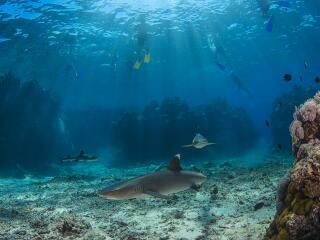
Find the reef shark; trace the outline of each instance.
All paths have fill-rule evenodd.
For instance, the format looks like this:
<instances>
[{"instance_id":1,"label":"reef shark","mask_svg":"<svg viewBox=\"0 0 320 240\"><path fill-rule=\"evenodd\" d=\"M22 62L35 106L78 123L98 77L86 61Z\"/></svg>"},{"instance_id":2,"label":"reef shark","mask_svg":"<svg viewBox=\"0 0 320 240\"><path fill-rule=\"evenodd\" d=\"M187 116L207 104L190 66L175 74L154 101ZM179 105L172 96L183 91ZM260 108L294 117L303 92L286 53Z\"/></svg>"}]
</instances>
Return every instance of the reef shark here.
<instances>
[{"instance_id":1,"label":"reef shark","mask_svg":"<svg viewBox=\"0 0 320 240\"><path fill-rule=\"evenodd\" d=\"M206 176L199 172L193 171L186 171L181 169L180 162L180 154L176 154L169 165L166 169L149 174L129 180L110 186L100 192L99 195L107 199L116 200L122 200L138 198L144 198L150 196L162 198L167 199L169 198L168 194L180 192L190 188L196 189L206 180Z\"/></svg>"},{"instance_id":2,"label":"reef shark","mask_svg":"<svg viewBox=\"0 0 320 240\"><path fill-rule=\"evenodd\" d=\"M212 143L208 142L208 140L200 134L198 133L197 133L192 142L192 144L188 145L184 145L181 147L194 147L198 149L201 149L209 145L212 145L216 143Z\"/></svg>"},{"instance_id":3,"label":"reef shark","mask_svg":"<svg viewBox=\"0 0 320 240\"><path fill-rule=\"evenodd\" d=\"M97 161L98 159L98 157L96 156L92 156L85 154L86 153L82 150L81 150L78 156L72 156L68 155L65 157L59 157L62 163L63 162L88 162Z\"/></svg>"}]
</instances>

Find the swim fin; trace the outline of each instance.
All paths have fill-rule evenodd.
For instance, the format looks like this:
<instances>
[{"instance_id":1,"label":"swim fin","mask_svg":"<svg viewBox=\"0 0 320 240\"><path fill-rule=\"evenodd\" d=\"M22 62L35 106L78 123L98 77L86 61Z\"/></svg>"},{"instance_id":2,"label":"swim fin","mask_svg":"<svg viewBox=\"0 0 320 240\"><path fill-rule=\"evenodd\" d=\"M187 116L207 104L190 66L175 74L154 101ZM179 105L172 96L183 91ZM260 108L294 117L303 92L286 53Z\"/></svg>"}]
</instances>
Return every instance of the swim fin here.
<instances>
[{"instance_id":1,"label":"swim fin","mask_svg":"<svg viewBox=\"0 0 320 240\"><path fill-rule=\"evenodd\" d=\"M145 54L144 59L144 63L148 64L149 62L150 64L151 57L150 53L146 53L148 54Z\"/></svg>"},{"instance_id":2,"label":"swim fin","mask_svg":"<svg viewBox=\"0 0 320 240\"><path fill-rule=\"evenodd\" d=\"M269 20L266 27L266 31L268 32L272 32L274 23L274 15L272 15Z\"/></svg>"},{"instance_id":3,"label":"swim fin","mask_svg":"<svg viewBox=\"0 0 320 240\"><path fill-rule=\"evenodd\" d=\"M142 62L138 60L134 63L133 67L134 69L139 70L141 66Z\"/></svg>"}]
</instances>

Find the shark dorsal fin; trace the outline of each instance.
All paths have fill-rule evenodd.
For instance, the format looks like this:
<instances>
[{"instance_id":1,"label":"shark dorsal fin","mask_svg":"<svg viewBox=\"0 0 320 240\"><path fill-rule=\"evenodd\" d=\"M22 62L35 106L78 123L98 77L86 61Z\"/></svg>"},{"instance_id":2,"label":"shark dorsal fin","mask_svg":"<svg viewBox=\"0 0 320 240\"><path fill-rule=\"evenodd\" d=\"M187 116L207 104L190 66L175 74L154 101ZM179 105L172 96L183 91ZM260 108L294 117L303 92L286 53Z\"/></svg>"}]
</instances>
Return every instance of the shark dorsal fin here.
<instances>
[{"instance_id":1,"label":"shark dorsal fin","mask_svg":"<svg viewBox=\"0 0 320 240\"><path fill-rule=\"evenodd\" d=\"M182 170L181 166L180 165L180 154L176 154L171 161L168 167L167 168L168 170L178 172Z\"/></svg>"}]
</instances>

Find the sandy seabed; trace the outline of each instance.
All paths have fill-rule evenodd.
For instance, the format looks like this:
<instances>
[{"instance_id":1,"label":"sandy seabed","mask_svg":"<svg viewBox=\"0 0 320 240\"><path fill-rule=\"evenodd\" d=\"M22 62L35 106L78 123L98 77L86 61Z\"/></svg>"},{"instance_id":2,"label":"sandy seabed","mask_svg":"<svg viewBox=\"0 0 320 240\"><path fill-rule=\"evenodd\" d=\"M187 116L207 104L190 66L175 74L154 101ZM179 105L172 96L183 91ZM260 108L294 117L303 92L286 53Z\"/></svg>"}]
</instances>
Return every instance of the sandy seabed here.
<instances>
[{"instance_id":1,"label":"sandy seabed","mask_svg":"<svg viewBox=\"0 0 320 240\"><path fill-rule=\"evenodd\" d=\"M65 167L62 175L57 177L39 178L28 176L24 179L0 179L0 240L33 239L37 240L48 239L76 239L101 240L105 239L126 240L188 240L216 239L221 240L255 240L262 239L275 213L276 203L275 198L278 181L284 175L291 165L290 160L283 156L275 155L266 157L264 164L256 167L245 167L231 159L226 162L210 167L199 164L198 169L205 169L204 173L208 176L208 180L198 192L190 190L176 194L169 200L152 198L136 200L118 201L106 200L98 196L97 192L112 183L154 171L158 166L139 167L127 170L119 169L108 169L101 165L79 164L75 167Z\"/></svg>"}]
</instances>

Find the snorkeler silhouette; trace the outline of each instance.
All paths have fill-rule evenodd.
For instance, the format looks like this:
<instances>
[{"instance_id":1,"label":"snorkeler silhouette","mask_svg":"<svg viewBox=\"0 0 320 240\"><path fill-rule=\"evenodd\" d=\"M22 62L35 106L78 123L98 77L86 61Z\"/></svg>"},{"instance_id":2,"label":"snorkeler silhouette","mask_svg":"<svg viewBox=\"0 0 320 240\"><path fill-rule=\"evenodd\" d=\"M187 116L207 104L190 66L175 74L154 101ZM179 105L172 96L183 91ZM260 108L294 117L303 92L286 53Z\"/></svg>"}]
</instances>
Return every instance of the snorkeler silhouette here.
<instances>
[{"instance_id":1,"label":"snorkeler silhouette","mask_svg":"<svg viewBox=\"0 0 320 240\"><path fill-rule=\"evenodd\" d=\"M228 56L222 44L222 42L220 38L220 35L218 33L213 36L212 34L209 34L207 39L208 41L208 45L212 53L213 53L213 57L214 61L218 68L222 71L228 70L231 80L239 90L244 92L248 95L246 96L252 97L253 95L248 89L239 77L235 72L232 65L231 61Z\"/></svg>"},{"instance_id":2,"label":"snorkeler silhouette","mask_svg":"<svg viewBox=\"0 0 320 240\"><path fill-rule=\"evenodd\" d=\"M85 153L82 149L79 154L80 155L74 156L68 155L65 157L59 159L63 162L87 162L94 161L98 160L98 157L93 155L90 156L90 155L85 154Z\"/></svg>"},{"instance_id":3,"label":"snorkeler silhouette","mask_svg":"<svg viewBox=\"0 0 320 240\"><path fill-rule=\"evenodd\" d=\"M269 13L270 7L271 4L269 0L257 0L258 5L261 11L262 16L265 17L269 17Z\"/></svg>"},{"instance_id":4,"label":"snorkeler silhouette","mask_svg":"<svg viewBox=\"0 0 320 240\"><path fill-rule=\"evenodd\" d=\"M140 23L137 28L137 33L135 37L137 42L137 48L135 53L136 55L136 59L134 63L133 64L133 69L138 70L140 69L143 63L145 64L149 64L151 60L151 56L150 51L148 47L149 36L147 32L147 26L144 18L141 18Z\"/></svg>"}]
</instances>

